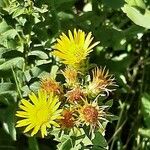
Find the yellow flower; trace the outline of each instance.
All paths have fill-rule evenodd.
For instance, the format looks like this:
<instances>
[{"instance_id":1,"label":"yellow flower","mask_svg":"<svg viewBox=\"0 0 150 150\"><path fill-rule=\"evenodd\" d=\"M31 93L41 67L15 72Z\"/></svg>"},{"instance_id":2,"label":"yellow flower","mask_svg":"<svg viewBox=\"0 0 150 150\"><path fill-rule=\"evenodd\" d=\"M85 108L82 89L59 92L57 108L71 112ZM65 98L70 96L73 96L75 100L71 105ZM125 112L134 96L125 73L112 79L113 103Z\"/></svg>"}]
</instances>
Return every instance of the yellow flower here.
<instances>
[{"instance_id":1,"label":"yellow flower","mask_svg":"<svg viewBox=\"0 0 150 150\"><path fill-rule=\"evenodd\" d=\"M92 78L88 86L88 92L93 94L96 95L100 93L100 92L104 92L104 91L108 94L113 90L115 90L111 87L117 86L116 85L114 81L114 77L113 79L112 75L109 75L109 71L108 70L106 71L104 67L104 69L96 67L96 69L95 67L92 71Z\"/></svg>"},{"instance_id":2,"label":"yellow flower","mask_svg":"<svg viewBox=\"0 0 150 150\"><path fill-rule=\"evenodd\" d=\"M92 44L91 43L93 39L91 32L89 32L87 36L82 30L78 30L74 29L74 33L72 33L69 29L68 34L68 38L63 32L59 39L57 39L57 43L54 46L54 50L53 54L61 59L62 63L73 66L74 67L78 66L84 60L85 60L88 55L92 50L92 48L96 46L99 42Z\"/></svg>"},{"instance_id":3,"label":"yellow flower","mask_svg":"<svg viewBox=\"0 0 150 150\"><path fill-rule=\"evenodd\" d=\"M24 133L25 133L31 130L31 136L35 135L38 131L42 131L41 132L42 137L47 136L47 128L51 128L51 126L59 127L58 123L55 121L62 118L61 115L62 110L60 108L59 110L60 103L58 99L58 97L54 96L53 93L52 93L48 95L47 94L45 91L39 90L38 92L38 96L37 96L33 93L29 94L29 96L30 100L23 99L22 98L21 103L19 106L20 110L16 112L16 116L21 118L17 123L16 127L26 127L24 131Z\"/></svg>"}]
</instances>

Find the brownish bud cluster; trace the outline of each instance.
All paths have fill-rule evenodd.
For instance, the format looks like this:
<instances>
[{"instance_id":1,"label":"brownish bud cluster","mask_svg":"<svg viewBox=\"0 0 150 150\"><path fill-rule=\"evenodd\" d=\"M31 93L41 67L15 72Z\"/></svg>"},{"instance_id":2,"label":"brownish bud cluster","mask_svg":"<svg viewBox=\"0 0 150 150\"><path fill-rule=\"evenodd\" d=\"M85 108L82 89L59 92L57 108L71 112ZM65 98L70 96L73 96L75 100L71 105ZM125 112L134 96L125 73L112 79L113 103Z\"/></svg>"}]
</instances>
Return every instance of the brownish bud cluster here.
<instances>
[{"instance_id":1,"label":"brownish bud cluster","mask_svg":"<svg viewBox=\"0 0 150 150\"><path fill-rule=\"evenodd\" d=\"M104 95L105 92L107 96L113 89L116 84L115 85L114 79L104 67L104 69L100 68L97 67L92 70L92 75L90 76L90 80L86 80L86 77L75 69L67 66L62 73L65 78L65 83L61 84L50 77L43 78L41 82L41 88L47 92L52 92L59 96L61 98L63 97L62 106L63 111L62 114L62 118L59 122L61 128L64 129L71 129L75 127L79 128L84 125L90 126L91 130L91 131L97 127L100 127L107 114L106 115L105 108L103 107L98 105L98 101L96 97Z\"/></svg>"}]
</instances>

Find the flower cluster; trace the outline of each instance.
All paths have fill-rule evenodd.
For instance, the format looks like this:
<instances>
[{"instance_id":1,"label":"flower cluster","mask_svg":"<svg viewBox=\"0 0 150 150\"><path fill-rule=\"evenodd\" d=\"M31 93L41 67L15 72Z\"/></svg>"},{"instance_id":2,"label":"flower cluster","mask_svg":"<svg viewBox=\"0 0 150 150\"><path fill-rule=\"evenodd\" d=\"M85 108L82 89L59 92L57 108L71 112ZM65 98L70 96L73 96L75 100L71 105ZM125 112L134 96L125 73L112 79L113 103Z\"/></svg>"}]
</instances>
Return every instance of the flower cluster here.
<instances>
[{"instance_id":1,"label":"flower cluster","mask_svg":"<svg viewBox=\"0 0 150 150\"><path fill-rule=\"evenodd\" d=\"M87 57L92 50L99 42L91 44L93 39L91 32L86 35L82 30L78 30L78 32L75 28L73 34L69 29L68 36L63 33L56 41L54 47L53 55L59 58L60 62L65 65L63 70L59 71L63 75L65 79L65 83L59 82L54 79L50 75L42 78L40 82L40 88L37 95L33 93L29 94L29 100L22 99L19 106L19 110L16 112L16 116L20 118L17 122L16 127L25 127L24 132L25 133L30 131L32 136L41 131L42 137L46 136L48 132L48 128L52 129L55 127L59 128L62 130L68 130L76 128L80 129L84 126L89 126L91 132L98 128L102 127L103 122L107 121L107 113L106 106L99 104L99 97L106 96L114 89L115 85L114 79L110 74L109 76L109 71L100 67L96 67L86 72L82 72L82 66L89 68L86 65L87 61Z\"/></svg>"}]
</instances>

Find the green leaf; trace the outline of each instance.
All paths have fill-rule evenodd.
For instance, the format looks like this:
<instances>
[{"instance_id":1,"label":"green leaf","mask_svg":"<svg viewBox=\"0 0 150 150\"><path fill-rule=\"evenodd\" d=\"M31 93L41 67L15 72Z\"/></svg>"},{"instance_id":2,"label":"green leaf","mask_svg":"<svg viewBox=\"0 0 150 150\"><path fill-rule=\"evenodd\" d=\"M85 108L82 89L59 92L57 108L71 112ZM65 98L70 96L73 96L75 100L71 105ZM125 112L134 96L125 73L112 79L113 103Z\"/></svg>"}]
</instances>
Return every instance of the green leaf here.
<instances>
[{"instance_id":1,"label":"green leaf","mask_svg":"<svg viewBox=\"0 0 150 150\"><path fill-rule=\"evenodd\" d=\"M109 100L104 104L107 106L112 107L113 103L113 99Z\"/></svg>"},{"instance_id":2,"label":"green leaf","mask_svg":"<svg viewBox=\"0 0 150 150\"><path fill-rule=\"evenodd\" d=\"M106 5L115 9L117 9L123 6L124 2L124 0L114 0L116 1L108 0L102 0L102 2Z\"/></svg>"},{"instance_id":3,"label":"green leaf","mask_svg":"<svg viewBox=\"0 0 150 150\"><path fill-rule=\"evenodd\" d=\"M57 65L53 65L51 68L51 70L50 74L53 79L55 79L57 74L57 72L59 68Z\"/></svg>"},{"instance_id":4,"label":"green leaf","mask_svg":"<svg viewBox=\"0 0 150 150\"><path fill-rule=\"evenodd\" d=\"M7 82L3 82L5 83L0 83L0 93L12 90L15 90L15 87L13 83Z\"/></svg>"},{"instance_id":5,"label":"green leaf","mask_svg":"<svg viewBox=\"0 0 150 150\"><path fill-rule=\"evenodd\" d=\"M5 3L4 0L1 0L0 3L0 7L3 7L1 8L5 7Z\"/></svg>"},{"instance_id":6,"label":"green leaf","mask_svg":"<svg viewBox=\"0 0 150 150\"><path fill-rule=\"evenodd\" d=\"M150 129L147 129L139 128L138 133L139 131L139 135L140 134L143 136L150 138Z\"/></svg>"},{"instance_id":7,"label":"green leaf","mask_svg":"<svg viewBox=\"0 0 150 150\"><path fill-rule=\"evenodd\" d=\"M95 134L95 136L93 140L92 141L93 145L103 147L105 147L103 148L107 147L108 144L107 143L104 137L101 133L97 131Z\"/></svg>"},{"instance_id":8,"label":"green leaf","mask_svg":"<svg viewBox=\"0 0 150 150\"><path fill-rule=\"evenodd\" d=\"M9 27L8 25L4 19L0 22L0 35L5 32L11 29L10 25Z\"/></svg>"},{"instance_id":9,"label":"green leaf","mask_svg":"<svg viewBox=\"0 0 150 150\"><path fill-rule=\"evenodd\" d=\"M60 150L70 150L72 148L71 139L70 138L68 139L64 142L62 143L59 149Z\"/></svg>"},{"instance_id":10,"label":"green leaf","mask_svg":"<svg viewBox=\"0 0 150 150\"><path fill-rule=\"evenodd\" d=\"M18 96L17 95L16 91L5 91L0 93L0 97L1 101L8 105L9 104L13 104L14 102L14 97Z\"/></svg>"},{"instance_id":11,"label":"green leaf","mask_svg":"<svg viewBox=\"0 0 150 150\"><path fill-rule=\"evenodd\" d=\"M146 7L145 2L144 4L143 0L124 0L131 6L137 6L142 8L145 9Z\"/></svg>"},{"instance_id":12,"label":"green leaf","mask_svg":"<svg viewBox=\"0 0 150 150\"><path fill-rule=\"evenodd\" d=\"M93 145L92 150L108 150L106 148L98 147L99 146L94 146Z\"/></svg>"},{"instance_id":13,"label":"green leaf","mask_svg":"<svg viewBox=\"0 0 150 150\"><path fill-rule=\"evenodd\" d=\"M15 85L13 83L7 82L3 82L5 83L0 83L0 102L3 104L8 105L14 102L12 100L13 96L16 96L17 94L15 90Z\"/></svg>"},{"instance_id":14,"label":"green leaf","mask_svg":"<svg viewBox=\"0 0 150 150\"><path fill-rule=\"evenodd\" d=\"M5 110L3 114L3 126L5 130L9 135L10 133L10 137L11 136L13 140L16 140L16 133L15 124L15 120L14 115L15 117L15 112L16 108L15 110L15 105L8 105L10 106L6 109Z\"/></svg>"},{"instance_id":15,"label":"green leaf","mask_svg":"<svg viewBox=\"0 0 150 150\"><path fill-rule=\"evenodd\" d=\"M144 119L144 121L148 128L150 128L150 94L149 96L146 92L145 95L144 93L141 100L142 102L142 112Z\"/></svg>"},{"instance_id":16,"label":"green leaf","mask_svg":"<svg viewBox=\"0 0 150 150\"><path fill-rule=\"evenodd\" d=\"M20 68L21 67L22 69L22 65L24 60L22 57L17 57L12 59L11 59L7 61L0 65L0 71L5 71L9 70L13 67L19 67Z\"/></svg>"},{"instance_id":17,"label":"green leaf","mask_svg":"<svg viewBox=\"0 0 150 150\"><path fill-rule=\"evenodd\" d=\"M134 24L131 26L125 30L124 29L124 33L127 38L127 39L131 39L139 33L143 33L145 29L146 28L140 27L142 26L138 26Z\"/></svg>"},{"instance_id":18,"label":"green leaf","mask_svg":"<svg viewBox=\"0 0 150 150\"><path fill-rule=\"evenodd\" d=\"M6 38L14 39L17 34L17 31L15 29L11 29L9 30L8 30L1 35Z\"/></svg>"},{"instance_id":19,"label":"green leaf","mask_svg":"<svg viewBox=\"0 0 150 150\"><path fill-rule=\"evenodd\" d=\"M30 150L39 150L39 149L38 143L36 137L28 137L29 149Z\"/></svg>"},{"instance_id":20,"label":"green leaf","mask_svg":"<svg viewBox=\"0 0 150 150\"><path fill-rule=\"evenodd\" d=\"M148 29L150 29L150 11L146 9L144 14L143 14L136 8L126 4L122 9L124 13L126 13L129 18L136 24L140 26L144 27Z\"/></svg>"},{"instance_id":21,"label":"green leaf","mask_svg":"<svg viewBox=\"0 0 150 150\"><path fill-rule=\"evenodd\" d=\"M26 9L22 7L18 7L14 12L12 16L12 18L15 18L23 14L24 14L25 10Z\"/></svg>"},{"instance_id":22,"label":"green leaf","mask_svg":"<svg viewBox=\"0 0 150 150\"><path fill-rule=\"evenodd\" d=\"M48 59L49 58L47 54L45 52L36 50L37 51L32 51L27 55L30 56L36 56L42 59Z\"/></svg>"},{"instance_id":23,"label":"green leaf","mask_svg":"<svg viewBox=\"0 0 150 150\"><path fill-rule=\"evenodd\" d=\"M40 86L40 82L35 82L30 85L30 89L33 91L38 91L38 90Z\"/></svg>"},{"instance_id":24,"label":"green leaf","mask_svg":"<svg viewBox=\"0 0 150 150\"><path fill-rule=\"evenodd\" d=\"M0 128L0 140L1 138L0 143L0 150L16 150L16 148L13 143L13 141L10 135L6 133L4 129L2 128Z\"/></svg>"},{"instance_id":25,"label":"green leaf","mask_svg":"<svg viewBox=\"0 0 150 150\"><path fill-rule=\"evenodd\" d=\"M95 31L95 35L99 38L100 41L102 46L104 46L113 47L115 51L116 50L125 49L124 42L123 44L121 43L125 38L124 34L121 30L113 28L101 27L99 29Z\"/></svg>"}]
</instances>

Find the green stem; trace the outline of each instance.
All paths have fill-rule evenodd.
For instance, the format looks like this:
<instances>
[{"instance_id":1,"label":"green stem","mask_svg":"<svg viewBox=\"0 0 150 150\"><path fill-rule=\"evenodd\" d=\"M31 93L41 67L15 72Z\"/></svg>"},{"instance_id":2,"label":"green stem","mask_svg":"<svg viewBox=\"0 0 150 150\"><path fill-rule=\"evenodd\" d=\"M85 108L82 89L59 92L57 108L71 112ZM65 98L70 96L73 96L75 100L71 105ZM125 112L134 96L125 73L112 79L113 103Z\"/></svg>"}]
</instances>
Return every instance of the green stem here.
<instances>
[{"instance_id":1,"label":"green stem","mask_svg":"<svg viewBox=\"0 0 150 150\"><path fill-rule=\"evenodd\" d=\"M22 99L21 89L20 88L19 81L17 80L17 76L13 68L11 68L12 70L13 75L17 89L18 94L20 99Z\"/></svg>"},{"instance_id":2,"label":"green stem","mask_svg":"<svg viewBox=\"0 0 150 150\"><path fill-rule=\"evenodd\" d=\"M124 111L126 107L125 108L126 104L124 102L122 105L121 113L120 111L119 119L117 123L116 129L115 130L115 134L117 132L120 126L121 120L122 122L122 117L124 113ZM110 150L112 150L115 142L116 141L116 137L118 133L114 136L114 137L111 144Z\"/></svg>"},{"instance_id":3,"label":"green stem","mask_svg":"<svg viewBox=\"0 0 150 150\"><path fill-rule=\"evenodd\" d=\"M30 137L28 138L29 150L39 150L39 149L38 143L36 137Z\"/></svg>"},{"instance_id":4,"label":"green stem","mask_svg":"<svg viewBox=\"0 0 150 150\"><path fill-rule=\"evenodd\" d=\"M114 134L110 139L108 142L108 144L116 137L121 130L125 123L126 123L127 119L123 121L125 122L122 123L122 125L120 125L120 127L116 130Z\"/></svg>"}]
</instances>

